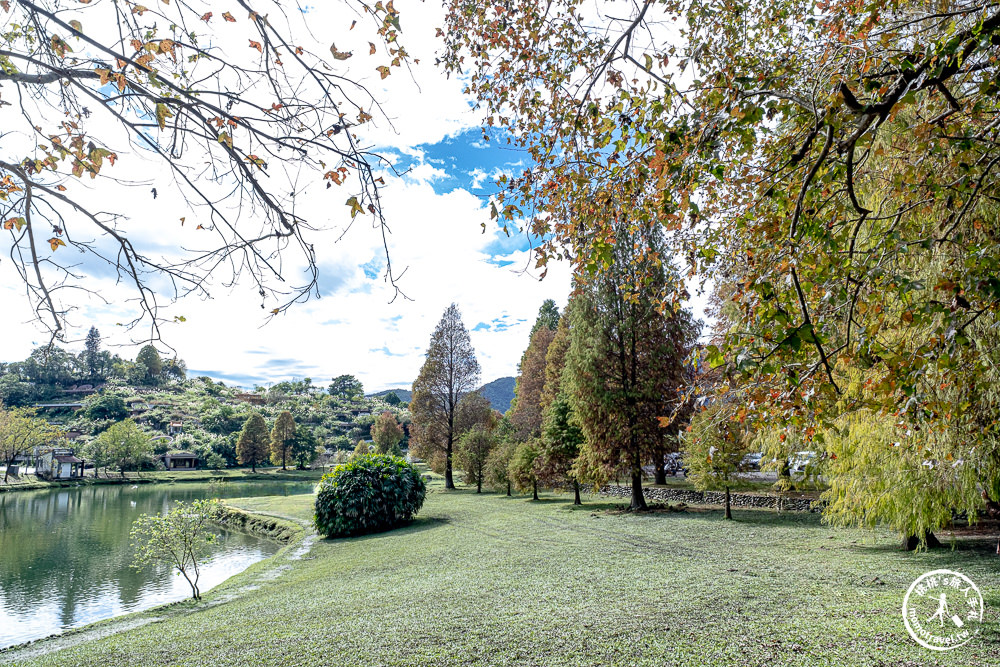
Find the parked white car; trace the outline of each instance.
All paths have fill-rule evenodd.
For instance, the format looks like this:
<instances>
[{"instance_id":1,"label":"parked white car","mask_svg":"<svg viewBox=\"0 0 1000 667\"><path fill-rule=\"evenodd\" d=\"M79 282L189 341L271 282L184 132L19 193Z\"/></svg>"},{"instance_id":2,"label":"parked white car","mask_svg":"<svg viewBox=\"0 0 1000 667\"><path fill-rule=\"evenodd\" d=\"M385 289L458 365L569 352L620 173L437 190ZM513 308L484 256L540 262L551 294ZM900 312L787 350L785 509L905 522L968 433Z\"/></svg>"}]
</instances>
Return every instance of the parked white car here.
<instances>
[{"instance_id":1,"label":"parked white car","mask_svg":"<svg viewBox=\"0 0 1000 667\"><path fill-rule=\"evenodd\" d=\"M805 470L806 466L812 464L817 457L817 453L813 451L799 451L792 456L790 462L790 467L793 472L801 472Z\"/></svg>"}]
</instances>

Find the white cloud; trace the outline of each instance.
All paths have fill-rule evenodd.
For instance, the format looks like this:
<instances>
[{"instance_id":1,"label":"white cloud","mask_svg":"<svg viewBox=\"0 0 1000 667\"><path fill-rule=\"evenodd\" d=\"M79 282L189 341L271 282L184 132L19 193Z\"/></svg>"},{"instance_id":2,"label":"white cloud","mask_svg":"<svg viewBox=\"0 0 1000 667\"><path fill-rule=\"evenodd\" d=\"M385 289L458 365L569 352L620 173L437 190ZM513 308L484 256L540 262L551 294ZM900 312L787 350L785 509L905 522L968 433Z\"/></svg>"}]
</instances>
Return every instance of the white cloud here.
<instances>
[{"instance_id":1,"label":"white cloud","mask_svg":"<svg viewBox=\"0 0 1000 667\"><path fill-rule=\"evenodd\" d=\"M472 177L471 189L482 189L484 182L488 175L485 171L477 167L467 174Z\"/></svg>"}]
</instances>

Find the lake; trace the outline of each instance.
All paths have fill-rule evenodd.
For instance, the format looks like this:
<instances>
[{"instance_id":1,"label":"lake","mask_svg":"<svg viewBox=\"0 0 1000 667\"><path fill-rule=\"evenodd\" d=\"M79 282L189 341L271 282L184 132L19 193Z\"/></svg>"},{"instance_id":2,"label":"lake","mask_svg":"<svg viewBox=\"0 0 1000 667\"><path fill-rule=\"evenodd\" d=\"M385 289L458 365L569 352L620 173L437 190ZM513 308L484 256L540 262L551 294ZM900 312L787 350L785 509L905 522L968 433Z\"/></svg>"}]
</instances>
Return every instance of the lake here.
<instances>
[{"instance_id":1,"label":"lake","mask_svg":"<svg viewBox=\"0 0 1000 667\"><path fill-rule=\"evenodd\" d=\"M191 587L168 566L151 567L138 572L130 567L133 555L128 536L132 523L141 513L163 513L176 500L190 501L205 498L224 498L311 493L315 485L301 482L226 482L218 484L198 483L85 486L42 491L0 493L0 648L47 636L66 629L189 597ZM200 589L203 593L254 563L274 554L281 546L248 534L212 527L219 537L214 543L211 560L201 567Z\"/></svg>"}]
</instances>

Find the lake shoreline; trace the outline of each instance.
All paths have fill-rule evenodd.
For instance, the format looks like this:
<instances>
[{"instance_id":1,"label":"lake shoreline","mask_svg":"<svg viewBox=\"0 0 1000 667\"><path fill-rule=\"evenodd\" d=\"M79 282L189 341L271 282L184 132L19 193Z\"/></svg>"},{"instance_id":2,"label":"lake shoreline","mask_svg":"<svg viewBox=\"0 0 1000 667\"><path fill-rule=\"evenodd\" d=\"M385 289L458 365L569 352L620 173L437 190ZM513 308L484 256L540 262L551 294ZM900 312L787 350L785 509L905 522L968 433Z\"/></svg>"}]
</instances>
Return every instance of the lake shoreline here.
<instances>
[{"instance_id":1,"label":"lake shoreline","mask_svg":"<svg viewBox=\"0 0 1000 667\"><path fill-rule=\"evenodd\" d=\"M112 635L151 623L161 622L182 614L186 615L222 604L255 590L255 583L239 581L251 573L263 577L276 576L291 566L286 562L300 559L302 554L298 552L310 536L315 537L306 522L282 515L250 511L227 505L222 501L220 512L213 522L228 530L242 532L283 545L280 549L270 556L254 563L215 586L205 594L210 598L197 601L186 598L96 621L0 649L0 664L8 664L39 657L81 643ZM236 585L232 593L225 590ZM251 479L240 478L240 481L255 481ZM184 481L205 481L204 478Z\"/></svg>"},{"instance_id":2,"label":"lake shoreline","mask_svg":"<svg viewBox=\"0 0 1000 667\"><path fill-rule=\"evenodd\" d=\"M33 491L86 486L156 484L164 483L211 482L221 482L234 481L245 482L264 481L268 482L283 481L301 482L306 481L318 481L324 475L324 470L282 470L278 468L261 468L256 472L240 469L205 470L185 471L151 471L140 473L132 472L123 477L87 477L71 480L54 480L50 481L37 479L29 482L12 484L0 484L0 493L11 493L21 491Z\"/></svg>"}]
</instances>

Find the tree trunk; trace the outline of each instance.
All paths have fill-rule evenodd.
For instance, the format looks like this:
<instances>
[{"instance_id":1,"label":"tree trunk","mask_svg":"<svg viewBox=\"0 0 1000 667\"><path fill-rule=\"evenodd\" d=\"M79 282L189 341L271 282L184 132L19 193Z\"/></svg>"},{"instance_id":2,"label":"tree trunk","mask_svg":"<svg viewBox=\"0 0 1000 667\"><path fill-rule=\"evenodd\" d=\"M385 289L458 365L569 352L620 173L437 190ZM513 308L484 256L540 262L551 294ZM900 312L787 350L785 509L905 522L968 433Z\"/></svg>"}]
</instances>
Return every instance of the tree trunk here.
<instances>
[{"instance_id":1,"label":"tree trunk","mask_svg":"<svg viewBox=\"0 0 1000 667\"><path fill-rule=\"evenodd\" d=\"M919 537L914 534L903 535L901 548L906 551L912 551L916 550L920 543ZM941 548L943 545L932 532L927 532L926 537L926 545L928 549L935 548Z\"/></svg>"},{"instance_id":2,"label":"tree trunk","mask_svg":"<svg viewBox=\"0 0 1000 667\"><path fill-rule=\"evenodd\" d=\"M580 486L578 480L574 480L573 485L574 483L574 490L575 496L573 505L582 505L580 493Z\"/></svg>"},{"instance_id":3,"label":"tree trunk","mask_svg":"<svg viewBox=\"0 0 1000 667\"><path fill-rule=\"evenodd\" d=\"M452 459L453 452L452 444L449 436L449 441L446 450L446 460L445 483L446 489L455 489L455 485L453 480Z\"/></svg>"},{"instance_id":4,"label":"tree trunk","mask_svg":"<svg viewBox=\"0 0 1000 667\"><path fill-rule=\"evenodd\" d=\"M533 480L533 500L537 501L539 498L537 490L537 480Z\"/></svg>"},{"instance_id":5,"label":"tree trunk","mask_svg":"<svg viewBox=\"0 0 1000 667\"><path fill-rule=\"evenodd\" d=\"M666 466L665 461L662 455L658 455L657 459L655 462L655 479L654 481L656 485L666 485Z\"/></svg>"},{"instance_id":6,"label":"tree trunk","mask_svg":"<svg viewBox=\"0 0 1000 667\"><path fill-rule=\"evenodd\" d=\"M512 494L511 493L511 483L508 479L507 483L506 494L509 498Z\"/></svg>"},{"instance_id":7,"label":"tree trunk","mask_svg":"<svg viewBox=\"0 0 1000 667\"><path fill-rule=\"evenodd\" d=\"M477 488L476 492L477 494L481 493L482 483L480 478L477 478Z\"/></svg>"},{"instance_id":8,"label":"tree trunk","mask_svg":"<svg viewBox=\"0 0 1000 667\"><path fill-rule=\"evenodd\" d=\"M283 447L282 450L282 470L287 470L286 463L286 451Z\"/></svg>"},{"instance_id":9,"label":"tree trunk","mask_svg":"<svg viewBox=\"0 0 1000 667\"><path fill-rule=\"evenodd\" d=\"M256 474L255 462L256 464L255 459L252 459L251 462L252 469L252 473Z\"/></svg>"},{"instance_id":10,"label":"tree trunk","mask_svg":"<svg viewBox=\"0 0 1000 667\"><path fill-rule=\"evenodd\" d=\"M631 489L632 487L630 510L635 511L643 511L649 509L644 496L642 484L642 473L641 468L633 468L631 476Z\"/></svg>"},{"instance_id":11,"label":"tree trunk","mask_svg":"<svg viewBox=\"0 0 1000 667\"><path fill-rule=\"evenodd\" d=\"M732 520L731 505L731 500L730 487L727 485L725 488L725 519Z\"/></svg>"},{"instance_id":12,"label":"tree trunk","mask_svg":"<svg viewBox=\"0 0 1000 667\"><path fill-rule=\"evenodd\" d=\"M5 470L4 479L4 483L7 483L9 473L9 469L12 464L13 458L12 456L8 461Z\"/></svg>"}]
</instances>

